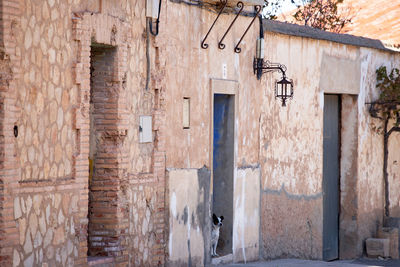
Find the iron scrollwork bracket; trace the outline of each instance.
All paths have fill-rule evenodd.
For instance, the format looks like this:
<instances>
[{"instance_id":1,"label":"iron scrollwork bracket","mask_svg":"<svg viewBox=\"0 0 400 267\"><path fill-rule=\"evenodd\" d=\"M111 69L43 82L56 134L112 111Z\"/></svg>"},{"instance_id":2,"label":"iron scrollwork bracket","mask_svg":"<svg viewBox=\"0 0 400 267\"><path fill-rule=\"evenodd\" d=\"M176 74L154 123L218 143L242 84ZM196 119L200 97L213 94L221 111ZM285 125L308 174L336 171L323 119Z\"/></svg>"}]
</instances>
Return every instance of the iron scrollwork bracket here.
<instances>
[{"instance_id":1,"label":"iron scrollwork bracket","mask_svg":"<svg viewBox=\"0 0 400 267\"><path fill-rule=\"evenodd\" d=\"M235 17L231 23L227 30L218 44L219 49L223 49L225 48L225 44L223 44L223 41L226 36L239 16L241 13L244 7L244 6L243 2L239 1L237 4L237 6L239 9L239 10Z\"/></svg>"},{"instance_id":2,"label":"iron scrollwork bracket","mask_svg":"<svg viewBox=\"0 0 400 267\"><path fill-rule=\"evenodd\" d=\"M201 48L206 49L207 49L209 45L206 43L205 42L207 38L214 26L221 14L227 5L228 0L221 0L222 7L217 16L215 20L211 26L209 30L204 38L201 43Z\"/></svg>"},{"instance_id":3,"label":"iron scrollwork bracket","mask_svg":"<svg viewBox=\"0 0 400 267\"><path fill-rule=\"evenodd\" d=\"M254 74L271 72L278 71L279 71L282 73L283 77L286 77L286 72L287 68L284 64L270 62L269 60L266 60L254 58L253 64L253 68Z\"/></svg>"},{"instance_id":4,"label":"iron scrollwork bracket","mask_svg":"<svg viewBox=\"0 0 400 267\"><path fill-rule=\"evenodd\" d=\"M256 8L256 13L254 17L249 25L242 36L237 44L234 49L234 50L236 53L240 53L241 52L241 48L239 46L243 39L254 22L255 20L258 16L262 9L260 5L258 5L254 8Z\"/></svg>"}]
</instances>

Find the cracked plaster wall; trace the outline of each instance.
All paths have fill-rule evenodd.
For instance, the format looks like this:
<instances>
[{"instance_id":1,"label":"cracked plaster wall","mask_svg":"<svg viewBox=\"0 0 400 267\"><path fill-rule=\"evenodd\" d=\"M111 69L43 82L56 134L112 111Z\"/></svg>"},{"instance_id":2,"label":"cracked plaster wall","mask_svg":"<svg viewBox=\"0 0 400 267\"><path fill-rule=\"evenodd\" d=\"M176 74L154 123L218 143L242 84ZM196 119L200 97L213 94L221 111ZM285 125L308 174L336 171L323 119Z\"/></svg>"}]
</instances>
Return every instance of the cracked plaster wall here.
<instances>
[{"instance_id":1,"label":"cracked plaster wall","mask_svg":"<svg viewBox=\"0 0 400 267\"><path fill-rule=\"evenodd\" d=\"M349 209L341 214L341 237L347 239L348 244L354 244L350 250L341 254L342 258L362 256L363 250L363 240L374 235L383 215L382 150L383 137L378 135L370 127L372 121L365 103L377 99L375 70L382 65L394 67L399 58L397 54L366 48L362 48L325 41L284 35L269 32L267 36L266 49L268 57L272 62L279 62L288 66L287 77L293 78L295 86L294 97L285 108L281 108L272 98L272 93L264 94L260 131L260 158L262 170L262 255L266 258L287 257L322 258L322 165L323 93L342 93L342 117L341 135L343 147L341 154L341 174L342 206ZM272 88L273 75L268 75L263 82L265 87ZM398 151L391 146L392 157L398 157Z\"/></svg>"},{"instance_id":2,"label":"cracked plaster wall","mask_svg":"<svg viewBox=\"0 0 400 267\"><path fill-rule=\"evenodd\" d=\"M166 95L166 113L169 123L166 132L166 158L168 171L169 233L169 261L171 266L202 265L210 262L210 238L211 232L209 228L201 229L197 233L196 222L204 219L207 226L211 221L211 207L207 207L206 214L200 215L195 212L197 205L205 200L208 206L212 202L211 195L208 199L201 195L204 190L199 185L196 172L204 167L209 170L212 168L212 92L235 91L236 87L230 91L232 84L239 84L235 97L235 111L234 184L234 212L232 225L234 225L233 248L233 261L256 260L259 254L259 185L260 179L258 161L259 116L263 90L253 90L260 86L252 74L252 58L254 53L255 37L258 33L258 23L253 24L241 45L242 51L239 55L232 50L250 22L250 18L240 16L225 39L226 48L222 51L217 47L219 41L234 17L232 14L222 14L206 41L209 45L208 49L201 49L200 44L217 14L198 7L169 2L163 3L165 10L161 17L161 23L164 27L158 38L161 65L165 64L167 71L164 78L169 89ZM190 129L182 129L183 97L190 97ZM193 220L184 221L185 208L189 213L188 219L194 214ZM227 68L226 78L223 75L223 63ZM175 26L179 20L179 31ZM179 51L179 53L171 53L167 51ZM217 89L211 84L218 84Z\"/></svg>"},{"instance_id":3,"label":"cracked plaster wall","mask_svg":"<svg viewBox=\"0 0 400 267\"><path fill-rule=\"evenodd\" d=\"M377 96L375 85L375 70L382 64L394 66L399 57L394 53L325 41L266 32L265 53L268 60L287 65L287 77L293 78L295 86L294 99L289 101L287 107L283 108L273 95L274 81L279 78L279 74L265 74L259 83L250 72L258 26L253 27L247 35L242 53L234 54L231 49L240 27L238 22L226 38L227 49L219 50L216 45L224 31L223 25L229 25L229 16L223 14L207 40L209 47L206 51L198 46L215 14L198 8L167 2L166 24L171 26L174 19L182 18L180 30L175 32L168 28L163 36L169 36L169 43L163 43L166 50L182 51L179 55L167 53L160 47L160 62L165 62L166 66L177 66L166 73L166 84L180 90L170 90L166 97L167 118L171 118L167 134L176 138L167 138L167 167L187 169L211 166L211 139L212 107L210 78L223 79L222 64L227 64L227 79L238 81L238 104L235 125L235 169L251 164L261 164L260 251L262 257L269 258L283 257L322 258L322 152L323 93L343 93L343 101L347 101L347 112L352 115L341 130L342 139L354 134L355 140L346 140L350 146L342 151L343 160L341 172L343 177L342 192L351 191L352 185L356 185L357 191L342 199L342 207L349 206L358 211L350 210L342 219L342 226L350 224L349 233L342 233L355 246L350 253L341 257L355 257L362 254L363 239L374 235L376 225L382 218L383 199L381 170L375 166L382 166L381 140L369 127L370 117L364 103ZM190 129L182 129L182 97L190 97ZM173 226L169 232L175 232Z\"/></svg>"}]
</instances>

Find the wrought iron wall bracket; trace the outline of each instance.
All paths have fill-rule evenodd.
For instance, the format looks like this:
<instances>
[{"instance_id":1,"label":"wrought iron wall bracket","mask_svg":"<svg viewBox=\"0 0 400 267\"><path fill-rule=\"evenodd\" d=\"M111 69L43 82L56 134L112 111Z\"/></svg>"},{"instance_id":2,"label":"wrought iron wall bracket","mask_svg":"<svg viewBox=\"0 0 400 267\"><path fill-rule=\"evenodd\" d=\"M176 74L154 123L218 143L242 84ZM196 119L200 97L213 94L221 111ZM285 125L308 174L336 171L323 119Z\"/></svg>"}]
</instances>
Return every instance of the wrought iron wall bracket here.
<instances>
[{"instance_id":1,"label":"wrought iron wall bracket","mask_svg":"<svg viewBox=\"0 0 400 267\"><path fill-rule=\"evenodd\" d=\"M225 44L223 44L223 41L226 36L239 16L241 13L244 7L244 6L243 2L239 1L237 4L237 6L239 9L239 10L235 17L226 31L222 38L218 44L219 49L223 49L225 48Z\"/></svg>"},{"instance_id":2,"label":"wrought iron wall bracket","mask_svg":"<svg viewBox=\"0 0 400 267\"><path fill-rule=\"evenodd\" d=\"M222 7L217 16L215 20L211 26L205 37L203 39L201 43L201 48L206 49L208 48L208 44L206 43L205 42L207 38L214 26L221 14L227 5L227 0L220 0Z\"/></svg>"},{"instance_id":3,"label":"wrought iron wall bracket","mask_svg":"<svg viewBox=\"0 0 400 267\"><path fill-rule=\"evenodd\" d=\"M279 71L282 73L283 77L286 77L286 72L287 68L284 64L270 62L269 60L266 60L254 58L253 64L253 68L254 74L271 72L278 71Z\"/></svg>"},{"instance_id":4,"label":"wrought iron wall bracket","mask_svg":"<svg viewBox=\"0 0 400 267\"><path fill-rule=\"evenodd\" d=\"M234 49L234 50L236 53L240 53L241 52L241 48L239 46L243 39L254 22L255 20L258 16L262 9L260 5L258 5L255 7L257 12L256 13L256 14L247 28L237 44Z\"/></svg>"}]
</instances>

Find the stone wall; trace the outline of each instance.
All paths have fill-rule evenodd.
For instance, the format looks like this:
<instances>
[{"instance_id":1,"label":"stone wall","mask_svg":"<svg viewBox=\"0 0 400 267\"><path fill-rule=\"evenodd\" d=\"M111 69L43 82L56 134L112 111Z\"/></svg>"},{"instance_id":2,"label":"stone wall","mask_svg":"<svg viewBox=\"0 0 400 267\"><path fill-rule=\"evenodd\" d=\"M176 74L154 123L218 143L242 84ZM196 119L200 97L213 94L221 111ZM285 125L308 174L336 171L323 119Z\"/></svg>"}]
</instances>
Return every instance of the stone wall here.
<instances>
[{"instance_id":1,"label":"stone wall","mask_svg":"<svg viewBox=\"0 0 400 267\"><path fill-rule=\"evenodd\" d=\"M163 262L163 254L159 254L159 248L162 248L162 241L159 237L161 233L157 232L164 229L160 229L157 220L157 215L159 206L158 201L157 192L155 189L156 183L151 184L132 186L128 193L128 196L126 200L126 205L129 206L129 261L132 266L157 265ZM135 202L135 206L131 204Z\"/></svg>"},{"instance_id":2,"label":"stone wall","mask_svg":"<svg viewBox=\"0 0 400 267\"><path fill-rule=\"evenodd\" d=\"M14 217L17 223L19 234L19 245L13 251L13 265L17 267L20 263L26 266L43 265L52 266L57 265L70 266L74 266L74 258L78 258L79 240L79 221L76 215L78 208L79 195L70 190L62 193L48 194L26 194L22 194L14 199Z\"/></svg>"},{"instance_id":3,"label":"stone wall","mask_svg":"<svg viewBox=\"0 0 400 267\"><path fill-rule=\"evenodd\" d=\"M17 123L19 130L16 149L21 168L21 180L51 180L72 176L73 156L76 133L73 129L73 107L70 102L74 102L77 91L72 88L71 64L73 51L71 40L72 29L71 25L70 12L62 12L70 10L67 2L48 1L43 2L27 0L20 3L21 16L16 27L17 51L21 56L21 78L18 82L20 90L17 90L17 104L21 109Z\"/></svg>"},{"instance_id":4,"label":"stone wall","mask_svg":"<svg viewBox=\"0 0 400 267\"><path fill-rule=\"evenodd\" d=\"M148 85L146 75L146 48L152 57L156 54L153 46L146 47L146 43L155 41L146 31L145 2L133 3L119 0L107 1L100 0L84 1L75 0L63 1L56 0L40 1L33 0L15 1L1 2L2 29L1 33L0 146L1 243L0 264L19 266L33 264L47 266L59 265L78 266L87 264L88 239L92 241L93 255L113 256L117 264L124 265L129 262L135 266L163 264L165 237L164 192L165 188L164 121L164 86L154 76L157 72L148 73ZM116 48L113 68L106 77L104 90L95 96L99 112L92 116L104 131L97 131L97 146L94 178L89 185L90 113L91 87L90 54L93 45ZM139 145L139 115L153 115L153 142ZM95 235L95 228L87 227L97 223L100 227L109 229ZM18 127L18 136L14 137L14 126ZM110 101L104 101L104 94L108 94Z\"/></svg>"}]
</instances>

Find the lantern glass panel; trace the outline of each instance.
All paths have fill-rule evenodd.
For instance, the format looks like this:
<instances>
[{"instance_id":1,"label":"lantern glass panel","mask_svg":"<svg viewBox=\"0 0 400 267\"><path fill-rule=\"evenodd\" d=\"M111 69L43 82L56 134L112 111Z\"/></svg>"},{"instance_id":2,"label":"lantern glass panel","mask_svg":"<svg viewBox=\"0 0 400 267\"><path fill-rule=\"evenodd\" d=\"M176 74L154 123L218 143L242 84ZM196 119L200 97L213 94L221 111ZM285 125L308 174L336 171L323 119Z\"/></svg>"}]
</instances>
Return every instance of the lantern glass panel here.
<instances>
[{"instance_id":1,"label":"lantern glass panel","mask_svg":"<svg viewBox=\"0 0 400 267\"><path fill-rule=\"evenodd\" d=\"M293 83L291 80L287 80L286 77L283 77L282 80L276 82L275 87L275 96L276 98L280 98L282 102L282 106L286 106L286 100L292 98L293 96Z\"/></svg>"}]
</instances>

